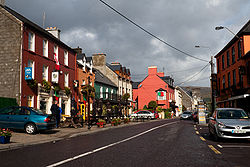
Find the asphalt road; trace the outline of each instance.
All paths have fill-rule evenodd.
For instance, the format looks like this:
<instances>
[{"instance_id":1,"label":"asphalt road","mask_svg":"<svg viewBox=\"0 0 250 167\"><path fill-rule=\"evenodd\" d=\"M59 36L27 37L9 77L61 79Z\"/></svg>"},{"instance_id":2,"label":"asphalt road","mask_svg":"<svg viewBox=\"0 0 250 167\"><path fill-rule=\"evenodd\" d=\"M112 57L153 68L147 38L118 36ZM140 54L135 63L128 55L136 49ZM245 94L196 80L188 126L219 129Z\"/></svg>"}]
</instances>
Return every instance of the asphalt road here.
<instances>
[{"instance_id":1,"label":"asphalt road","mask_svg":"<svg viewBox=\"0 0 250 167\"><path fill-rule=\"evenodd\" d=\"M239 145L239 141L229 142L222 141L221 143L214 142L207 134L206 127L194 125L192 121L180 121L176 119L172 120L165 120L145 122L137 125L115 128L107 130L67 139L61 141L26 147L20 149L0 152L0 167L24 166L27 167L32 166L36 167L45 166L58 166L62 167L67 166L95 167L99 166L106 167L114 166L119 167L127 166L130 167L137 166L135 167L145 166L143 167L190 166L194 167L197 166L249 166L250 162L249 157L250 148L245 146L250 146L249 141L240 142L243 147L238 148L232 147L224 147L227 145Z\"/></svg>"}]
</instances>

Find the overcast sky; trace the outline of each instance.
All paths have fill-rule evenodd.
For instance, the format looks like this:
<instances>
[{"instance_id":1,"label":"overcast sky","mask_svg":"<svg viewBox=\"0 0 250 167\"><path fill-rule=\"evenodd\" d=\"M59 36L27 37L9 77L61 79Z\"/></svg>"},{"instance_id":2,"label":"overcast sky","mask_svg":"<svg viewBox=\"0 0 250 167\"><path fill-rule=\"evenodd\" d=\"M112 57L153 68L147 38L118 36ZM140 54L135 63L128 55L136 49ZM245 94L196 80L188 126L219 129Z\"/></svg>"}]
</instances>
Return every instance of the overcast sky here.
<instances>
[{"instance_id":1,"label":"overcast sky","mask_svg":"<svg viewBox=\"0 0 250 167\"><path fill-rule=\"evenodd\" d=\"M133 81L142 81L147 75L147 67L152 66L157 66L159 72L163 71L174 78L176 84L180 83L201 70L207 63L187 56L173 49L147 34L132 24L110 9L98 0L6 0L6 5L24 16L42 27L43 23L43 13L46 13L45 27L56 26L61 30L61 40L72 48L80 46L88 57L95 53L105 53L108 63L115 62L119 62L131 71ZM215 31L215 27L220 25L225 26L234 32L237 33L250 18L250 0L104 0L104 1L148 31L162 39L169 44L193 56L209 61L211 56L219 52L234 36L225 30ZM184 83L183 85L196 86L209 86L210 65L207 68L189 82ZM211 51L207 48L195 48L194 45L199 45L209 47Z\"/></svg>"}]
</instances>

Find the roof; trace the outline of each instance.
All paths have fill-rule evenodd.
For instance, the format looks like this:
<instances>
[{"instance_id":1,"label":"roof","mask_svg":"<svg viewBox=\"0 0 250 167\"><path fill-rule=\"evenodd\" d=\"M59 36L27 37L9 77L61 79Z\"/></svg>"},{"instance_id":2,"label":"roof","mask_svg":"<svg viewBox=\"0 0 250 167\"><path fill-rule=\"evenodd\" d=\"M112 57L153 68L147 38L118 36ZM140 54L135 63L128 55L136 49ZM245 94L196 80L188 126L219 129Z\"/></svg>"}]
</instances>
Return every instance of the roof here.
<instances>
[{"instance_id":1,"label":"roof","mask_svg":"<svg viewBox=\"0 0 250 167\"><path fill-rule=\"evenodd\" d=\"M122 66L120 64L116 64L114 65L106 63L106 64L111 70L116 71L120 71Z\"/></svg>"},{"instance_id":2,"label":"roof","mask_svg":"<svg viewBox=\"0 0 250 167\"><path fill-rule=\"evenodd\" d=\"M51 39L55 41L64 47L73 52L76 53L72 48L65 44L57 38L50 33L45 30L38 25L31 21L15 11L8 7L4 5L5 6L1 5L0 6L3 8L14 16L18 19L24 23L24 25L27 25L38 31L42 34Z\"/></svg>"},{"instance_id":3,"label":"roof","mask_svg":"<svg viewBox=\"0 0 250 167\"><path fill-rule=\"evenodd\" d=\"M117 87L109 78L108 78L97 69L94 70L96 70L95 75L95 82L97 82L107 85L114 87L118 88Z\"/></svg>"},{"instance_id":4,"label":"roof","mask_svg":"<svg viewBox=\"0 0 250 167\"><path fill-rule=\"evenodd\" d=\"M83 60L84 57L86 57L84 53L80 54L77 54L77 60Z\"/></svg>"},{"instance_id":5,"label":"roof","mask_svg":"<svg viewBox=\"0 0 250 167\"><path fill-rule=\"evenodd\" d=\"M237 38L240 37L244 35L250 35L250 20L249 20L236 35L237 36L234 36L232 40L214 57L216 58L222 54L224 52L233 44L240 39Z\"/></svg>"},{"instance_id":6,"label":"roof","mask_svg":"<svg viewBox=\"0 0 250 167\"><path fill-rule=\"evenodd\" d=\"M142 82L132 82L132 89L138 89L138 85Z\"/></svg>"},{"instance_id":7,"label":"roof","mask_svg":"<svg viewBox=\"0 0 250 167\"><path fill-rule=\"evenodd\" d=\"M87 62L91 62L92 61L92 57L86 57L86 60Z\"/></svg>"}]
</instances>

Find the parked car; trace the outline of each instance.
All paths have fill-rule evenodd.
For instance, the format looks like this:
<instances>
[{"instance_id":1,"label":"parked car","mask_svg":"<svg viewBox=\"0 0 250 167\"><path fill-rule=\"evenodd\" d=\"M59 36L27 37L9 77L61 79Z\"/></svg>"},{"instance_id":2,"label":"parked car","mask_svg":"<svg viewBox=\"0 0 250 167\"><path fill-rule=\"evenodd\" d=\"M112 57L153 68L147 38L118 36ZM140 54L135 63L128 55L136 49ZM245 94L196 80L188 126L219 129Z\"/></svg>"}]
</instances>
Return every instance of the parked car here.
<instances>
[{"instance_id":1,"label":"parked car","mask_svg":"<svg viewBox=\"0 0 250 167\"><path fill-rule=\"evenodd\" d=\"M0 128L1 128L22 129L26 131L26 133L31 134L33 134L40 130L46 130L54 128L56 125L56 121L52 116L45 114L40 111L33 108L25 107L13 106L15 107L7 107L0 110Z\"/></svg>"},{"instance_id":2,"label":"parked car","mask_svg":"<svg viewBox=\"0 0 250 167\"><path fill-rule=\"evenodd\" d=\"M154 118L157 119L159 118L159 115L157 111L152 111L153 114L154 112Z\"/></svg>"},{"instance_id":3,"label":"parked car","mask_svg":"<svg viewBox=\"0 0 250 167\"><path fill-rule=\"evenodd\" d=\"M250 139L250 120L247 114L244 110L235 108L217 108L214 112L212 116L210 118L208 126L210 135L214 137L215 140L218 140L220 138L233 138Z\"/></svg>"},{"instance_id":4,"label":"parked car","mask_svg":"<svg viewBox=\"0 0 250 167\"><path fill-rule=\"evenodd\" d=\"M141 118L146 119L154 119L155 118L155 114L149 111L145 110L140 110L142 111L138 111L136 112L131 114L130 117L133 118L137 119Z\"/></svg>"},{"instance_id":5,"label":"parked car","mask_svg":"<svg viewBox=\"0 0 250 167\"><path fill-rule=\"evenodd\" d=\"M180 120L191 120L192 118L192 112L190 111L184 111L180 116Z\"/></svg>"}]
</instances>

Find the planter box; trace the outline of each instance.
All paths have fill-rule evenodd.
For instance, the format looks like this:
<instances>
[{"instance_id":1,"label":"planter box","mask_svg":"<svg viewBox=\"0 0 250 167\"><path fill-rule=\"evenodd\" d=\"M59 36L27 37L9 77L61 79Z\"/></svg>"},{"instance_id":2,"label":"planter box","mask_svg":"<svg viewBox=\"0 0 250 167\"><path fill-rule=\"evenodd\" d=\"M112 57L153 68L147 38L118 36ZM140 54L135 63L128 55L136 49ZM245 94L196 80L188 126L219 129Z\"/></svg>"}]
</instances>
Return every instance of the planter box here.
<instances>
[{"instance_id":1,"label":"planter box","mask_svg":"<svg viewBox=\"0 0 250 167\"><path fill-rule=\"evenodd\" d=\"M10 136L0 136L0 142L1 144L5 144L10 142Z\"/></svg>"}]
</instances>

